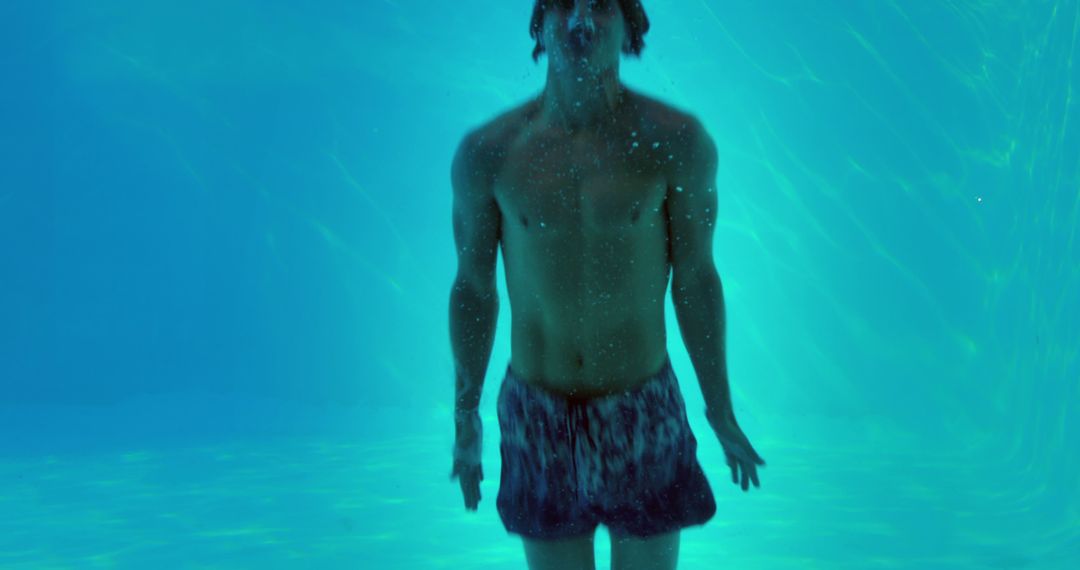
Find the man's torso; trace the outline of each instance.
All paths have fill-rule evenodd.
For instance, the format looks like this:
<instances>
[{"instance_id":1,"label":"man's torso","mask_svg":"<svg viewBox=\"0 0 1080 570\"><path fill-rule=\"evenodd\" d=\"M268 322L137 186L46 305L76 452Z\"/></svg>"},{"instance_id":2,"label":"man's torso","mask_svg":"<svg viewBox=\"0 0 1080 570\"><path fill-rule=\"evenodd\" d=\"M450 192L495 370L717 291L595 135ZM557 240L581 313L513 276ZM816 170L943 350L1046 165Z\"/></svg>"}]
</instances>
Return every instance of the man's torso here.
<instances>
[{"instance_id":1,"label":"man's torso","mask_svg":"<svg viewBox=\"0 0 1080 570\"><path fill-rule=\"evenodd\" d=\"M492 190L501 214L500 238L512 315L511 370L526 382L581 399L635 388L661 369L667 355L664 310L669 274L668 225L665 205L669 176L680 160L678 129L686 123L683 114L652 99L627 91L629 97L612 123L574 134L542 125L535 100L500 116L481 129L493 162Z\"/></svg>"}]
</instances>

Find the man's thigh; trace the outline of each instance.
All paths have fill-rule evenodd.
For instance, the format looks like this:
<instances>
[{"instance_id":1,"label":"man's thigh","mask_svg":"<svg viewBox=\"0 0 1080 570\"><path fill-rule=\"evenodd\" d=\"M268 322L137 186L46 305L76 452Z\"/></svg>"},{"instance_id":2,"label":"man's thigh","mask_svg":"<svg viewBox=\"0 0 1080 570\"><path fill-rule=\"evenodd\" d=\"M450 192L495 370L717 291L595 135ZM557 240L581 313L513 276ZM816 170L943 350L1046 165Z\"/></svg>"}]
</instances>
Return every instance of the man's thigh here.
<instances>
[{"instance_id":1,"label":"man's thigh","mask_svg":"<svg viewBox=\"0 0 1080 570\"><path fill-rule=\"evenodd\" d=\"M595 530L583 536L554 540L544 540L532 539L523 537L525 552L529 570L595 570L594 546Z\"/></svg>"},{"instance_id":2,"label":"man's thigh","mask_svg":"<svg viewBox=\"0 0 1080 570\"><path fill-rule=\"evenodd\" d=\"M689 425L685 407L674 372L669 360L658 374L637 389L612 397L593 400L570 414L575 453L573 463L583 500L600 524L607 526L613 536L638 537L653 537L690 526L703 524L715 514L716 505L710 486L697 459L697 443Z\"/></svg>"},{"instance_id":3,"label":"man's thigh","mask_svg":"<svg viewBox=\"0 0 1080 570\"><path fill-rule=\"evenodd\" d=\"M596 530L597 522L591 508L581 496L572 447L571 424L567 412L567 404L551 394L520 381L508 371L498 398L501 460L500 484L496 502L497 510L507 531L534 540L557 541L588 536ZM555 543L554 548L560 551L560 545Z\"/></svg>"},{"instance_id":4,"label":"man's thigh","mask_svg":"<svg viewBox=\"0 0 1080 570\"><path fill-rule=\"evenodd\" d=\"M676 570L680 541L680 531L676 530L665 534L651 536L647 538L638 538L631 536L621 536L611 535L611 554L612 570Z\"/></svg>"}]
</instances>

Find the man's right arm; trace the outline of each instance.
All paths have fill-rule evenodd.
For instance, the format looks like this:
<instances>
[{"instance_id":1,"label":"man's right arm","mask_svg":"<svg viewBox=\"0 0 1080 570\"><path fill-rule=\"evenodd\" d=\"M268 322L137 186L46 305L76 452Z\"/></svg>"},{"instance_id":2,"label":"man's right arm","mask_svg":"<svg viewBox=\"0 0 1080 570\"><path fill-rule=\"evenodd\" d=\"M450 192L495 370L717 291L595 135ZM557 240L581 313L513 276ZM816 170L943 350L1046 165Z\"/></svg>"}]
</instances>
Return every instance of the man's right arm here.
<instances>
[{"instance_id":1,"label":"man's right arm","mask_svg":"<svg viewBox=\"0 0 1080 570\"><path fill-rule=\"evenodd\" d=\"M450 297L449 309L451 342L455 366L455 409L457 413L470 412L477 409L492 349L499 307L495 276L501 216L492 192L490 162L479 143L478 136L473 132L464 137L456 150L451 169L453 192L453 228L458 261L458 267Z\"/></svg>"}]
</instances>

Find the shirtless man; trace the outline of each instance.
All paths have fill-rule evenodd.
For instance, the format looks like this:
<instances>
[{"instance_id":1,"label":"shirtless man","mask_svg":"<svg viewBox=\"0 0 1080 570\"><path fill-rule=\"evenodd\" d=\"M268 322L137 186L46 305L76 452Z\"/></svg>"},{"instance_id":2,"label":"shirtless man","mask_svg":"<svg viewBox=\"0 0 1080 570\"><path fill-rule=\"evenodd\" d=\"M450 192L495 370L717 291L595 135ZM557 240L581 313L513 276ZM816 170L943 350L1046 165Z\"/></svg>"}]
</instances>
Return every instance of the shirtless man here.
<instances>
[{"instance_id":1,"label":"shirtless man","mask_svg":"<svg viewBox=\"0 0 1080 570\"><path fill-rule=\"evenodd\" d=\"M466 134L457 149L452 163L453 226L459 262L450 300L450 329L456 369L455 442L451 479L459 478L467 510L476 510L479 501L481 425L477 410L497 321L496 254L501 244L512 315L512 354L498 396L502 467L497 509L507 530L522 537L529 569L594 569L593 535L598 524L609 527L613 570L675 569L681 528L706 523L715 513L715 500L696 458L696 445L666 348L664 301L670 272L676 317L706 403L706 417L722 444L735 484L760 486L756 468L765 464L735 421L727 379L722 286L711 255L716 216L716 147L698 119L624 86L619 79L620 53L639 56L649 24L639 0L536 0L530 31L537 43L533 56L549 54L547 83L539 95Z\"/></svg>"}]
</instances>

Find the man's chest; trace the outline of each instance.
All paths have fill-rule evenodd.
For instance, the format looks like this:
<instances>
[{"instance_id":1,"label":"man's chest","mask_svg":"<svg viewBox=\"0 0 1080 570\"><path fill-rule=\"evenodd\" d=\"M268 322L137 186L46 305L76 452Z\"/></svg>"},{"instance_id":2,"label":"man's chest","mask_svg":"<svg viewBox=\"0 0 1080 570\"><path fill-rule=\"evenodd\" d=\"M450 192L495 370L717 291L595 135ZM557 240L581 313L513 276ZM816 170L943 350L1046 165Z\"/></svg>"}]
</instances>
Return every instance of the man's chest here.
<instances>
[{"instance_id":1,"label":"man's chest","mask_svg":"<svg viewBox=\"0 0 1080 570\"><path fill-rule=\"evenodd\" d=\"M666 194L667 155L662 141L650 141L631 131L624 136L598 135L567 137L531 137L510 146L495 182L495 196L507 222L524 229L555 232L562 230L589 230L596 231L624 229L661 215Z\"/></svg>"}]
</instances>

